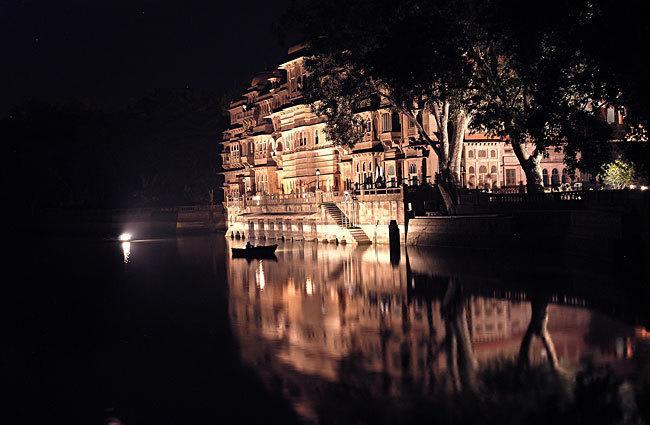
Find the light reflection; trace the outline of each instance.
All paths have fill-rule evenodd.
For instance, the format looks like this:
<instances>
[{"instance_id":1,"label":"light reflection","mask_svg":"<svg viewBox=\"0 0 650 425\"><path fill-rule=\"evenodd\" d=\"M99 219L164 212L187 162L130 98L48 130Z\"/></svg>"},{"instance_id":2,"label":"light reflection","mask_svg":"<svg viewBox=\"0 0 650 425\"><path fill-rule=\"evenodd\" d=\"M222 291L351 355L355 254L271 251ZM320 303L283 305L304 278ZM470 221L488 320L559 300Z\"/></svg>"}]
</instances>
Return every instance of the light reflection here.
<instances>
[{"instance_id":1,"label":"light reflection","mask_svg":"<svg viewBox=\"0 0 650 425\"><path fill-rule=\"evenodd\" d=\"M264 290L266 284L264 272L263 264L262 260L258 262L258 267L255 273L255 275L256 283L260 290Z\"/></svg>"},{"instance_id":2,"label":"light reflection","mask_svg":"<svg viewBox=\"0 0 650 425\"><path fill-rule=\"evenodd\" d=\"M395 268L387 259L388 248L354 249L319 245L317 255L301 257L302 246L282 251L278 261L248 269L242 262L229 265L230 311L235 332L241 342L242 358L255 367L263 365L262 375L279 376L302 394L318 393L312 378L316 376L327 382L345 381L352 373L358 383L368 383L369 390L395 395L409 390L403 385L416 385L424 391L433 391L451 382L449 362L445 347L450 312L444 313L445 288L450 284L447 270L457 271L459 285L476 278L463 273L466 261L460 265L410 251ZM454 336L466 338L480 368L499 360L516 359L531 320L530 294L519 288L500 290L497 286L485 288L468 284L463 294L462 317L466 318L466 333ZM558 364L562 369L573 371L586 356L601 364L621 358L635 358L634 343L631 339L617 341L615 336L604 333L600 338L606 343L601 347L589 342L598 329L592 323L593 313L584 307L584 300L558 293L548 307L548 333L556 352ZM534 338L530 346L529 364L536 366L550 361L542 339ZM307 417L319 398L300 397L291 401ZM249 292L247 282L254 277L260 290L268 285L265 292ZM636 337L649 337L646 329L636 328ZM383 382L380 386L372 385L379 374Z\"/></svg>"},{"instance_id":3,"label":"light reflection","mask_svg":"<svg viewBox=\"0 0 650 425\"><path fill-rule=\"evenodd\" d=\"M123 253L123 260L125 264L129 263L131 251L131 242L123 242L122 241L121 246Z\"/></svg>"}]
</instances>

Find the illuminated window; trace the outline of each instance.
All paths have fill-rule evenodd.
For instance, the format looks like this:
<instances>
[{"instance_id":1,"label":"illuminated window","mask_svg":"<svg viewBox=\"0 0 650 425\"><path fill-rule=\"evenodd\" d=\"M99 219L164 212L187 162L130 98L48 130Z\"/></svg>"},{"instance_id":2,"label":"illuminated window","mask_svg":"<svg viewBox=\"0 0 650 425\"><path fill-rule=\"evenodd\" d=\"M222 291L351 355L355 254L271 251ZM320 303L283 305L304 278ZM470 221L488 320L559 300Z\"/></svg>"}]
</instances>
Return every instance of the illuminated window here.
<instances>
[{"instance_id":1,"label":"illuminated window","mask_svg":"<svg viewBox=\"0 0 650 425\"><path fill-rule=\"evenodd\" d=\"M486 158L487 156L487 152L484 150L479 150L478 155L479 158Z\"/></svg>"},{"instance_id":2,"label":"illuminated window","mask_svg":"<svg viewBox=\"0 0 650 425\"><path fill-rule=\"evenodd\" d=\"M551 174L551 184L555 186L559 184L559 174L557 169L555 168L553 168Z\"/></svg>"},{"instance_id":3,"label":"illuminated window","mask_svg":"<svg viewBox=\"0 0 650 425\"><path fill-rule=\"evenodd\" d=\"M485 166L480 166L479 169L479 173L483 174L486 173L487 173L487 167Z\"/></svg>"},{"instance_id":4,"label":"illuminated window","mask_svg":"<svg viewBox=\"0 0 650 425\"><path fill-rule=\"evenodd\" d=\"M496 174L497 172L497 167L493 165L492 167L491 165L491 174Z\"/></svg>"},{"instance_id":5,"label":"illuminated window","mask_svg":"<svg viewBox=\"0 0 650 425\"><path fill-rule=\"evenodd\" d=\"M382 132L390 132L391 130L391 117L389 113L382 113Z\"/></svg>"},{"instance_id":6,"label":"illuminated window","mask_svg":"<svg viewBox=\"0 0 650 425\"><path fill-rule=\"evenodd\" d=\"M490 156L491 158L495 158L497 157L496 150L491 150L490 152Z\"/></svg>"}]
</instances>

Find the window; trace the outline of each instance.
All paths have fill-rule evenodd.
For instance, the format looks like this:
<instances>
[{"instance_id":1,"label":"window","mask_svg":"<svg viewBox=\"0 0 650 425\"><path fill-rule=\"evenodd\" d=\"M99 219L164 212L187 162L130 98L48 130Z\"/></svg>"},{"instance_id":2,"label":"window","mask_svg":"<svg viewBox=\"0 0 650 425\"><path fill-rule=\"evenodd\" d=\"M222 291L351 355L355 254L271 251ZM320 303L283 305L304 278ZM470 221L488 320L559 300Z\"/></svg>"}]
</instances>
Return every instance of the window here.
<instances>
[{"instance_id":1,"label":"window","mask_svg":"<svg viewBox=\"0 0 650 425\"><path fill-rule=\"evenodd\" d=\"M390 164L388 167L388 175L394 175L395 173L395 168L393 164Z\"/></svg>"},{"instance_id":2,"label":"window","mask_svg":"<svg viewBox=\"0 0 650 425\"><path fill-rule=\"evenodd\" d=\"M552 168L551 178L551 182L553 186L555 186L559 185L559 174L557 169L555 167L553 170Z\"/></svg>"},{"instance_id":3,"label":"window","mask_svg":"<svg viewBox=\"0 0 650 425\"><path fill-rule=\"evenodd\" d=\"M391 118L389 113L382 113L382 132L390 132L391 130Z\"/></svg>"},{"instance_id":4,"label":"window","mask_svg":"<svg viewBox=\"0 0 650 425\"><path fill-rule=\"evenodd\" d=\"M478 155L479 158L486 158L487 156L487 152L484 150L479 150Z\"/></svg>"},{"instance_id":5,"label":"window","mask_svg":"<svg viewBox=\"0 0 650 425\"><path fill-rule=\"evenodd\" d=\"M479 167L479 173L482 174L487 173L487 167L482 165L482 166Z\"/></svg>"},{"instance_id":6,"label":"window","mask_svg":"<svg viewBox=\"0 0 650 425\"><path fill-rule=\"evenodd\" d=\"M544 186L548 186L549 184L549 178L547 169L543 169L542 171L543 183Z\"/></svg>"},{"instance_id":7,"label":"window","mask_svg":"<svg viewBox=\"0 0 650 425\"><path fill-rule=\"evenodd\" d=\"M415 123L413 119L409 118L408 121L408 128L411 129L415 127Z\"/></svg>"},{"instance_id":8,"label":"window","mask_svg":"<svg viewBox=\"0 0 650 425\"><path fill-rule=\"evenodd\" d=\"M497 167L493 165L492 167L491 165L491 174L496 174L497 172Z\"/></svg>"},{"instance_id":9,"label":"window","mask_svg":"<svg viewBox=\"0 0 650 425\"><path fill-rule=\"evenodd\" d=\"M475 172L475 168L472 166L469 167L469 172L470 174L474 174Z\"/></svg>"},{"instance_id":10,"label":"window","mask_svg":"<svg viewBox=\"0 0 650 425\"><path fill-rule=\"evenodd\" d=\"M495 158L497 157L496 150L491 150L490 152L490 156L491 158Z\"/></svg>"},{"instance_id":11,"label":"window","mask_svg":"<svg viewBox=\"0 0 650 425\"><path fill-rule=\"evenodd\" d=\"M319 143L319 131L317 128L315 131L315 144L318 145Z\"/></svg>"},{"instance_id":12,"label":"window","mask_svg":"<svg viewBox=\"0 0 650 425\"><path fill-rule=\"evenodd\" d=\"M416 174L417 172L416 165L412 163L410 164L409 165L409 174Z\"/></svg>"},{"instance_id":13,"label":"window","mask_svg":"<svg viewBox=\"0 0 650 425\"><path fill-rule=\"evenodd\" d=\"M508 186L512 186L516 185L516 170L512 169L507 169L506 172L506 185Z\"/></svg>"},{"instance_id":14,"label":"window","mask_svg":"<svg viewBox=\"0 0 650 425\"><path fill-rule=\"evenodd\" d=\"M468 158L474 158L474 152L473 150L469 150L468 154Z\"/></svg>"}]
</instances>

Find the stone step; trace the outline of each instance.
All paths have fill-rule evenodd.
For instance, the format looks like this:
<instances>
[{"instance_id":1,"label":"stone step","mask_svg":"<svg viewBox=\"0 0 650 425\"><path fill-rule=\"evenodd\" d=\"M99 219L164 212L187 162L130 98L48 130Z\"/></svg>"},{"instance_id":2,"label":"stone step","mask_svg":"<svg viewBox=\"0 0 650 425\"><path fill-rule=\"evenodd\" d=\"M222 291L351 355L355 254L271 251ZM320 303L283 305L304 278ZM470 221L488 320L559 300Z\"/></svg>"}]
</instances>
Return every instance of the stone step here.
<instances>
[{"instance_id":1,"label":"stone step","mask_svg":"<svg viewBox=\"0 0 650 425\"><path fill-rule=\"evenodd\" d=\"M359 244L368 244L372 243L372 242L362 229L356 226L349 225L350 222L342 211L333 203L322 203L323 206L328 215L336 222L339 227L343 228L348 230L350 235L355 242Z\"/></svg>"}]
</instances>

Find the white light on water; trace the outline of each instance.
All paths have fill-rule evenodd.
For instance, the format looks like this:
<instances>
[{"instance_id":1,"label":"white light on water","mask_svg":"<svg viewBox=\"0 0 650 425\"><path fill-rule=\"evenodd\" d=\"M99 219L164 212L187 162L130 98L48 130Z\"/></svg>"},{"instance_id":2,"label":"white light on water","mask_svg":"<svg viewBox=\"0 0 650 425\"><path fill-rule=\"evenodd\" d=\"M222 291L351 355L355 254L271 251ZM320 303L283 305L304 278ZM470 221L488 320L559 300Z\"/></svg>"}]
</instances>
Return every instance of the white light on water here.
<instances>
[{"instance_id":1,"label":"white light on water","mask_svg":"<svg viewBox=\"0 0 650 425\"><path fill-rule=\"evenodd\" d=\"M258 286L260 290L264 290L265 286L265 276L262 261L259 261L258 268L256 271L255 276L256 281Z\"/></svg>"},{"instance_id":2,"label":"white light on water","mask_svg":"<svg viewBox=\"0 0 650 425\"><path fill-rule=\"evenodd\" d=\"M119 235L119 241L126 242L126 241L130 241L132 238L132 234L127 232L128 233L123 233Z\"/></svg>"},{"instance_id":3,"label":"white light on water","mask_svg":"<svg viewBox=\"0 0 650 425\"><path fill-rule=\"evenodd\" d=\"M131 243L127 241L123 242L122 242L121 246L123 253L124 264L130 263L129 262L131 251Z\"/></svg>"}]
</instances>

